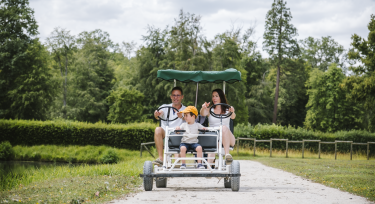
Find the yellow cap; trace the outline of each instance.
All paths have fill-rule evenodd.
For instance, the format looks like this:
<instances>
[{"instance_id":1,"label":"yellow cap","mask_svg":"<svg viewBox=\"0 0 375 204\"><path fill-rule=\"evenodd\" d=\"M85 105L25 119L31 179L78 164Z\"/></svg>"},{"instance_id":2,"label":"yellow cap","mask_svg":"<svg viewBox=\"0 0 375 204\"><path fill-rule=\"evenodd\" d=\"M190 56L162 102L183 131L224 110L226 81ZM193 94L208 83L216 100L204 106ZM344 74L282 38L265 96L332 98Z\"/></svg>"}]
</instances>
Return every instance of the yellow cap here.
<instances>
[{"instance_id":1,"label":"yellow cap","mask_svg":"<svg viewBox=\"0 0 375 204\"><path fill-rule=\"evenodd\" d=\"M187 107L182 111L179 112L182 113L187 113L191 112L197 116L198 116L198 112L196 108L193 106L189 106Z\"/></svg>"}]
</instances>

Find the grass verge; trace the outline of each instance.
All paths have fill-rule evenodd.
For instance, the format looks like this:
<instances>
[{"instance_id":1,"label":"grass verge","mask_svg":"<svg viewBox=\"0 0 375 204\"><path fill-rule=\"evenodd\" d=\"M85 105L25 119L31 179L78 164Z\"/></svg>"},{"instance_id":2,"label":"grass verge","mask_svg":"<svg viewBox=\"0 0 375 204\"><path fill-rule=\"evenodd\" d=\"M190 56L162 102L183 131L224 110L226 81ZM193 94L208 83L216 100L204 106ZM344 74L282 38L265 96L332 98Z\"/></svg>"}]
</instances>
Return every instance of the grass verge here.
<instances>
[{"instance_id":1,"label":"grass verge","mask_svg":"<svg viewBox=\"0 0 375 204\"><path fill-rule=\"evenodd\" d=\"M349 153L338 153L338 160L334 160L334 154L326 153L321 154L322 159L318 159L318 155L310 151L305 151L305 158L301 159L302 151L294 150L289 150L289 158L285 158L285 151L273 151L273 157L269 157L269 149L264 149L258 150L256 155L254 158L252 150L241 148L238 157L236 151L231 152L235 159L248 160L254 160L260 162L265 165L283 170L308 179L318 183L352 193L356 195L362 196L372 201L375 201L375 162L374 157L367 161L365 152L356 152L353 156L353 161L349 160L350 158Z\"/></svg>"},{"instance_id":2,"label":"grass verge","mask_svg":"<svg viewBox=\"0 0 375 204\"><path fill-rule=\"evenodd\" d=\"M147 156L139 158L139 152L135 151L122 150L116 149L121 159L118 164L73 165L47 167L43 167L38 169L29 169L22 171L9 172L6 174L0 174L2 176L1 180L0 203L11 202L34 203L80 203L84 202L95 203L101 203L125 196L129 193L136 191L138 187L142 185L142 180L138 175L142 172L144 161L153 159ZM59 147L61 151L69 152L70 147ZM45 151L36 153L43 155ZM33 151L36 149L30 147Z\"/></svg>"},{"instance_id":3,"label":"grass verge","mask_svg":"<svg viewBox=\"0 0 375 204\"><path fill-rule=\"evenodd\" d=\"M20 146L18 145L13 147L15 154L15 160L22 161L31 161L54 162L81 163L101 163L101 159L109 150L113 150L118 156L120 161L125 161L133 157L139 156L139 151L114 148L106 146L94 146L90 145L84 146L76 146L72 145L68 146L46 145L28 146Z\"/></svg>"}]
</instances>

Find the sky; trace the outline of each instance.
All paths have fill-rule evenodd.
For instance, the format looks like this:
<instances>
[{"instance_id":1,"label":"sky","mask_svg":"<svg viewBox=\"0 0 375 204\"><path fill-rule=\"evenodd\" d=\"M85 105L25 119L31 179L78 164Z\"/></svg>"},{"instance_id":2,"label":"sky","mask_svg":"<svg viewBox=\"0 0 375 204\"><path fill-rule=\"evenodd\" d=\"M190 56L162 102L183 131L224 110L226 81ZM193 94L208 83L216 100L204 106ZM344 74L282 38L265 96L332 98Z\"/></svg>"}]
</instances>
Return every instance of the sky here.
<instances>
[{"instance_id":1,"label":"sky","mask_svg":"<svg viewBox=\"0 0 375 204\"><path fill-rule=\"evenodd\" d=\"M39 37L44 43L55 27L65 28L70 31L72 35L77 35L83 31L91 31L98 29L108 32L113 42L118 43L135 41L139 46L143 43L142 36L147 34L147 25L163 29L168 25L172 26L181 9L185 12L201 16L201 24L204 29L203 34L209 39L214 39L214 35L225 32L233 26L247 28L255 25L255 33L252 39L258 42L258 49L266 55L262 48L263 37L266 13L270 10L273 0L188 0L116 0L30 0L30 7L34 9L36 20L39 26ZM351 37L354 33L366 38L369 32L367 27L371 14L375 14L375 0L288 0L286 7L290 8L293 17L291 22L297 29L298 33L297 40L304 39L310 36L317 38L329 35L346 49L350 48Z\"/></svg>"}]
</instances>

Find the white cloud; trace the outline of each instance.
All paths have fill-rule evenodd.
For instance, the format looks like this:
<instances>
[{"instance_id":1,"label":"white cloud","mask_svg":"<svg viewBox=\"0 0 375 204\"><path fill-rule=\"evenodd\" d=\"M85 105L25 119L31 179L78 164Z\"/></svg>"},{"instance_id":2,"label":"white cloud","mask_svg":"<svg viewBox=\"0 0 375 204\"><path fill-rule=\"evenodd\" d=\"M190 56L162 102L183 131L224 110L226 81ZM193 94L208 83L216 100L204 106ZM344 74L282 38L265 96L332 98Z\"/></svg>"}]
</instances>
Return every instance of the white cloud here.
<instances>
[{"instance_id":1,"label":"white cloud","mask_svg":"<svg viewBox=\"0 0 375 204\"><path fill-rule=\"evenodd\" d=\"M151 0L138 1L132 0L123 1L117 0L45 0L31 0L30 5L35 11L35 16L38 23L41 40L45 40L56 26L68 29L75 35L83 31L91 31L99 28L109 33L113 41L117 43L124 41L128 42L133 40L141 44L142 35L146 34L147 24L163 29L168 25L173 25L174 21L178 16L180 10L202 16L201 24L204 28L204 33L210 40L217 34L228 30L233 22L237 25L241 25L245 28L252 25L255 19L257 23L255 39L259 39L258 46L261 50L265 17L267 12L271 7L273 0L260 1L238 0L225 1L205 0L171 0L167 1ZM290 0L286 4L291 10L293 17L292 22L297 29L299 34L298 38L302 39L311 36L318 38L325 36L331 36L346 48L349 48L351 35L355 33L365 38L368 34L367 25L375 8L375 0L363 0L359 1L351 0L306 0L302 1Z\"/></svg>"}]
</instances>

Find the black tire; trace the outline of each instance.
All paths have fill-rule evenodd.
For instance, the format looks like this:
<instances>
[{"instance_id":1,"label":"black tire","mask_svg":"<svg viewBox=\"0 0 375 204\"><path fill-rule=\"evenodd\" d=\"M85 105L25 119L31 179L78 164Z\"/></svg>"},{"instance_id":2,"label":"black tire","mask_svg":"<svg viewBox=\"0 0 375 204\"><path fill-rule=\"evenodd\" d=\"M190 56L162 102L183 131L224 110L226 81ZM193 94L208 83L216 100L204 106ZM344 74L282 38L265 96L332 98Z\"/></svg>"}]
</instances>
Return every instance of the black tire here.
<instances>
[{"instance_id":1,"label":"black tire","mask_svg":"<svg viewBox=\"0 0 375 204\"><path fill-rule=\"evenodd\" d=\"M159 188L166 188L167 186L167 178L156 178L156 187Z\"/></svg>"},{"instance_id":2,"label":"black tire","mask_svg":"<svg viewBox=\"0 0 375 204\"><path fill-rule=\"evenodd\" d=\"M145 192L146 191L152 191L153 185L153 177L143 177L143 183ZM152 174L152 170L153 166L151 161L146 161L144 164L143 170L143 174L146 175L150 175Z\"/></svg>"},{"instance_id":3,"label":"black tire","mask_svg":"<svg viewBox=\"0 0 375 204\"><path fill-rule=\"evenodd\" d=\"M240 187L240 177L232 177L231 180L231 185L232 191L239 191ZM240 163L237 161L233 161L231 165L231 173L234 174L240 174Z\"/></svg>"},{"instance_id":4,"label":"black tire","mask_svg":"<svg viewBox=\"0 0 375 204\"><path fill-rule=\"evenodd\" d=\"M231 179L230 178L226 179L228 178L224 178L224 187L227 188L231 188Z\"/></svg>"}]
</instances>

